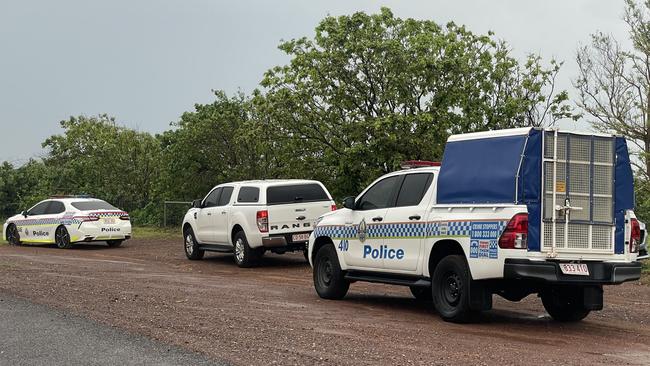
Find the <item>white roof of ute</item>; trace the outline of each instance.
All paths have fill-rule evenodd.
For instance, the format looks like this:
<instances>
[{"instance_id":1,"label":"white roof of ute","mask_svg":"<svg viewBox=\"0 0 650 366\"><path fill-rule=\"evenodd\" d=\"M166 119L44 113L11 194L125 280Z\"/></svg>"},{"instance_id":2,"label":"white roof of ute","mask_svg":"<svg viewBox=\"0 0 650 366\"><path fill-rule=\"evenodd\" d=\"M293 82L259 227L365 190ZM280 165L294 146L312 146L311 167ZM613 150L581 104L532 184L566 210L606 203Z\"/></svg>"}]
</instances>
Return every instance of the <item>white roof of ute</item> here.
<instances>
[{"instance_id":1,"label":"white roof of ute","mask_svg":"<svg viewBox=\"0 0 650 366\"><path fill-rule=\"evenodd\" d=\"M222 185L233 184L244 185L248 185L246 184L261 186L265 187L277 185L299 184L304 183L321 183L315 180L295 179L265 179L263 180L254 180L240 181L224 183Z\"/></svg>"}]
</instances>

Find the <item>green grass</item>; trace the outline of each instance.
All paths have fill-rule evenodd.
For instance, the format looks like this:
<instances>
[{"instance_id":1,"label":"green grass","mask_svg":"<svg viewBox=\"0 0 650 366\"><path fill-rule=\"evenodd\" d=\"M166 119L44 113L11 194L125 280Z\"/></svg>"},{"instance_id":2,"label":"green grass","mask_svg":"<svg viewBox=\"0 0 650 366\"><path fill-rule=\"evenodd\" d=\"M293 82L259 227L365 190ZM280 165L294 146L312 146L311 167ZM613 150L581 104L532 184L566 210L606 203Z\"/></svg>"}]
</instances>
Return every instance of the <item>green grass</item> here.
<instances>
[{"instance_id":1,"label":"green grass","mask_svg":"<svg viewBox=\"0 0 650 366\"><path fill-rule=\"evenodd\" d=\"M175 227L171 228L152 227L140 226L134 226L132 229L133 238L140 239L148 239L171 238L180 238L181 236L180 229Z\"/></svg>"}]
</instances>

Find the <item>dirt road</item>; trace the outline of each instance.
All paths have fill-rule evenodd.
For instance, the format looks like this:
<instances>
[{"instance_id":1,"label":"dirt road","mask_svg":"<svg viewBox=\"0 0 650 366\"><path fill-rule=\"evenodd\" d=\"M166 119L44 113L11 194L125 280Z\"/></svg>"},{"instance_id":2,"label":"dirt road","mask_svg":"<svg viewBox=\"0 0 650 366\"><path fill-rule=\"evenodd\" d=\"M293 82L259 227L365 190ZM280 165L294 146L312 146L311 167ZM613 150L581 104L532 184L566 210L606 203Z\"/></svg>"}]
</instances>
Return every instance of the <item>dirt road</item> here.
<instances>
[{"instance_id":1,"label":"dirt road","mask_svg":"<svg viewBox=\"0 0 650 366\"><path fill-rule=\"evenodd\" d=\"M186 260L178 239L133 239L120 248L110 249L103 245L84 245L68 250L46 247L18 247L0 246L0 291L48 305L150 337L240 365L299 364L428 364L452 365L565 364L591 365L610 364L650 364L650 287L637 283L605 288L605 311L593 313L582 323L568 325L553 322L545 313L539 300L532 296L519 303L511 303L495 297L495 309L484 314L478 324L460 325L445 323L425 304L414 301L407 288L383 285L355 283L343 301L328 301L319 299L313 289L310 269L301 255L267 255L261 268L241 269L235 266L230 255L208 254L204 260L193 262Z\"/></svg>"}]
</instances>

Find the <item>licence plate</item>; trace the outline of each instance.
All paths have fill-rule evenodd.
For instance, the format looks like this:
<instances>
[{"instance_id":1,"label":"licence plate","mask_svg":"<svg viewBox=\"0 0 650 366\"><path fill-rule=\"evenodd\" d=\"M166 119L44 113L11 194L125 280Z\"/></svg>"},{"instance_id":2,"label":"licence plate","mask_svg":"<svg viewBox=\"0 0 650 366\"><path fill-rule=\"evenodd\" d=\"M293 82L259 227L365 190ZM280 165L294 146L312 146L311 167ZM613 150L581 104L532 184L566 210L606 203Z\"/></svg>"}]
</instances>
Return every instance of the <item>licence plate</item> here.
<instances>
[{"instance_id":1,"label":"licence plate","mask_svg":"<svg viewBox=\"0 0 650 366\"><path fill-rule=\"evenodd\" d=\"M115 224L115 219L113 218L105 218L104 221L105 224Z\"/></svg>"},{"instance_id":2,"label":"licence plate","mask_svg":"<svg viewBox=\"0 0 650 366\"><path fill-rule=\"evenodd\" d=\"M563 274L571 275L575 275L588 276L589 274L588 266L586 264L564 263L560 263L560 268Z\"/></svg>"},{"instance_id":3,"label":"licence plate","mask_svg":"<svg viewBox=\"0 0 650 366\"><path fill-rule=\"evenodd\" d=\"M310 234L306 233L302 233L304 234L293 234L292 237L292 241L295 242L305 242L309 240L309 238Z\"/></svg>"}]
</instances>

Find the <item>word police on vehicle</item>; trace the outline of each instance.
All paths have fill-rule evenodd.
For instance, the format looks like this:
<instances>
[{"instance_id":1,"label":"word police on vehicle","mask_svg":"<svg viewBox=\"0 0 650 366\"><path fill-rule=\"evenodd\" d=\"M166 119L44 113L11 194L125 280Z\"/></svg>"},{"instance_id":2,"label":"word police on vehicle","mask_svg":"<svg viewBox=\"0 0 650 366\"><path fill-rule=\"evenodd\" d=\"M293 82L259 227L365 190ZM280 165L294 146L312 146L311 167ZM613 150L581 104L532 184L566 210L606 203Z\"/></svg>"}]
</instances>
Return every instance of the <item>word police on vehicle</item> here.
<instances>
[{"instance_id":1,"label":"word police on vehicle","mask_svg":"<svg viewBox=\"0 0 650 366\"><path fill-rule=\"evenodd\" d=\"M561 321L577 321L603 306L603 286L640 279L641 266L637 258L642 239L641 225L634 215L633 178L625 139L616 136L572 133L555 130L522 128L450 136L441 163L407 162L405 169L380 177L356 197L344 199L343 209L322 215L309 239L309 255L316 292L325 299L343 299L353 281L367 281L409 286L416 299L430 300L441 317L448 321L461 322L471 319L472 314L492 307L494 293L514 302L532 294L539 294L545 308L554 319Z\"/></svg>"}]
</instances>

